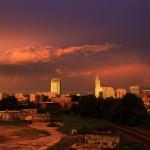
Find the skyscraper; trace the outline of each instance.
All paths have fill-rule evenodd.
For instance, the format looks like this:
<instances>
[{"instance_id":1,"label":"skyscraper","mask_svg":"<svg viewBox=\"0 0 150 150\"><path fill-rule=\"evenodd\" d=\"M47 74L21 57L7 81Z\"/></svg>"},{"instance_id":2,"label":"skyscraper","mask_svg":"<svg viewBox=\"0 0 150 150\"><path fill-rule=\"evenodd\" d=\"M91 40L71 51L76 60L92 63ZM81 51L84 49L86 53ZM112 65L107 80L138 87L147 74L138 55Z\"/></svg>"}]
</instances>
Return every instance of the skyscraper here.
<instances>
[{"instance_id":1,"label":"skyscraper","mask_svg":"<svg viewBox=\"0 0 150 150\"><path fill-rule=\"evenodd\" d=\"M51 90L50 88L51 94L56 96L61 94L61 79L59 78L52 78L51 81Z\"/></svg>"},{"instance_id":2,"label":"skyscraper","mask_svg":"<svg viewBox=\"0 0 150 150\"><path fill-rule=\"evenodd\" d=\"M100 97L100 92L101 94L102 90L101 84L98 74L95 79L95 97L98 98Z\"/></svg>"}]
</instances>

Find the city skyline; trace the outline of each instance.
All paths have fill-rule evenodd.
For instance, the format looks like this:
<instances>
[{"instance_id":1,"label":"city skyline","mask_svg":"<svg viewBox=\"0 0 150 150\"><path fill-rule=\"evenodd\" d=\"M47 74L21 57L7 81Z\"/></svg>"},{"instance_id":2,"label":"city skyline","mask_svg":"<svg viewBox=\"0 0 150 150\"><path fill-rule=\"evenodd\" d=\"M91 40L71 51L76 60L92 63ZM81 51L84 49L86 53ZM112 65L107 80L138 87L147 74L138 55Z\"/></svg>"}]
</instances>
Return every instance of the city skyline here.
<instances>
[{"instance_id":1,"label":"city skyline","mask_svg":"<svg viewBox=\"0 0 150 150\"><path fill-rule=\"evenodd\" d=\"M25 150L29 149L42 150L69 150L74 149L78 150L121 149L121 150L128 149L147 150L150 146L150 87L150 0L0 0L0 129L0 150Z\"/></svg>"},{"instance_id":2,"label":"city skyline","mask_svg":"<svg viewBox=\"0 0 150 150\"><path fill-rule=\"evenodd\" d=\"M131 85L138 85L144 88L149 88L150 84L150 68L149 70L150 62L149 58L150 54L150 41L150 32L149 28L150 24L149 16L150 12L150 2L146 0L128 0L124 1L116 0L115 2L104 0L86 0L86 2L81 2L81 0L75 0L71 1L65 0L60 1L56 0L43 1L23 0L24 1L14 0L12 2L6 0L0 2L0 52L1 56L0 61L0 91L44 91L48 89L48 85L50 78L57 76L64 78L62 82L63 86L62 90L67 91L71 90L76 91L90 91L94 91L94 87L93 80L98 72L99 72L103 82L106 86L109 85L116 88L121 87L127 88Z\"/></svg>"},{"instance_id":3,"label":"city skyline","mask_svg":"<svg viewBox=\"0 0 150 150\"><path fill-rule=\"evenodd\" d=\"M63 79L57 76L58 77L54 77L50 78L48 85L49 85L47 89L46 90L36 91L37 90L31 91L33 90L25 91L20 91L22 90L16 91L0 91L1 92L14 94L15 93L19 94L32 93L50 93L54 96L60 95L63 94L83 94L81 95L91 94L95 95L96 99L97 98L101 97L104 93L103 93L105 90L117 92L118 89L120 94L127 93L125 92L129 93L133 91L133 93L138 91L140 92L144 90L149 90L149 87L145 88L142 87L138 85L133 84L128 86L129 87L118 86L120 87L115 87L109 84L106 85L100 77L98 72L93 80L93 84L90 88L90 89L86 91L82 89L81 90L77 89L76 90L70 89L65 91L64 89L64 85L61 83L63 83ZM71 80L70 81L71 83Z\"/></svg>"}]
</instances>

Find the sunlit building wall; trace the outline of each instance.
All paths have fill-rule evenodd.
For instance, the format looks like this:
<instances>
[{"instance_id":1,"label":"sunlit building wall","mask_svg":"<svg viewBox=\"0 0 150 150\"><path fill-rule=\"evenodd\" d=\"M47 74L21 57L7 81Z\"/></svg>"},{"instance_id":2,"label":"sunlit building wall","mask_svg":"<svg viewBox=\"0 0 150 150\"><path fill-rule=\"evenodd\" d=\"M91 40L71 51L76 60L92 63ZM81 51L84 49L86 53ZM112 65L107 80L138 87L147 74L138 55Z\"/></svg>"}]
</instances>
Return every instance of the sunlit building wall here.
<instances>
[{"instance_id":1,"label":"sunlit building wall","mask_svg":"<svg viewBox=\"0 0 150 150\"><path fill-rule=\"evenodd\" d=\"M27 97L25 97L23 93L15 93L15 97L17 98L19 102L21 101L25 101L29 98Z\"/></svg>"},{"instance_id":2,"label":"sunlit building wall","mask_svg":"<svg viewBox=\"0 0 150 150\"><path fill-rule=\"evenodd\" d=\"M51 81L51 85L49 86L51 86L50 90L52 95L55 96L62 94L61 93L61 79L59 78L52 78Z\"/></svg>"},{"instance_id":3,"label":"sunlit building wall","mask_svg":"<svg viewBox=\"0 0 150 150\"><path fill-rule=\"evenodd\" d=\"M138 96L140 93L140 87L138 86L131 86L130 85L129 90L130 93Z\"/></svg>"},{"instance_id":4,"label":"sunlit building wall","mask_svg":"<svg viewBox=\"0 0 150 150\"><path fill-rule=\"evenodd\" d=\"M142 100L145 106L148 107L150 106L150 90L142 90L141 94L140 92L140 97Z\"/></svg>"},{"instance_id":5,"label":"sunlit building wall","mask_svg":"<svg viewBox=\"0 0 150 150\"><path fill-rule=\"evenodd\" d=\"M7 94L2 92L0 92L0 100L1 100L7 96Z\"/></svg>"},{"instance_id":6,"label":"sunlit building wall","mask_svg":"<svg viewBox=\"0 0 150 150\"><path fill-rule=\"evenodd\" d=\"M116 89L116 98L118 98L119 99L124 97L127 92L126 93L126 89L118 88L120 89Z\"/></svg>"},{"instance_id":7,"label":"sunlit building wall","mask_svg":"<svg viewBox=\"0 0 150 150\"><path fill-rule=\"evenodd\" d=\"M98 98L99 98L103 90L103 87L102 89L101 84L99 76L97 75L95 79L95 97Z\"/></svg>"},{"instance_id":8,"label":"sunlit building wall","mask_svg":"<svg viewBox=\"0 0 150 150\"><path fill-rule=\"evenodd\" d=\"M111 87L103 87L103 96L104 100L106 98L112 97L115 98L115 90Z\"/></svg>"},{"instance_id":9,"label":"sunlit building wall","mask_svg":"<svg viewBox=\"0 0 150 150\"><path fill-rule=\"evenodd\" d=\"M35 93L31 93L30 96L30 101L32 102L36 102L38 98L38 95Z\"/></svg>"}]
</instances>

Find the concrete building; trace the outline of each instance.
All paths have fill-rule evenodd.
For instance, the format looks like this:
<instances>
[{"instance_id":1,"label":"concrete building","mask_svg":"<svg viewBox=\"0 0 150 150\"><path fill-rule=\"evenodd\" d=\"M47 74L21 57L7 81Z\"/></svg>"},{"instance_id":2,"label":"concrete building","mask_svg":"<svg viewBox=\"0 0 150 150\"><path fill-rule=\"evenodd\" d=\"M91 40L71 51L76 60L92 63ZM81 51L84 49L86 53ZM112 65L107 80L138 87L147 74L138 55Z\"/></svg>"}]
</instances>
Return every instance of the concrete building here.
<instances>
[{"instance_id":1,"label":"concrete building","mask_svg":"<svg viewBox=\"0 0 150 150\"><path fill-rule=\"evenodd\" d=\"M38 95L35 93L30 93L30 101L33 102L37 102L38 99Z\"/></svg>"},{"instance_id":2,"label":"concrete building","mask_svg":"<svg viewBox=\"0 0 150 150\"><path fill-rule=\"evenodd\" d=\"M140 87L136 85L132 86L131 87L130 85L129 90L130 93L138 96L140 93Z\"/></svg>"},{"instance_id":3,"label":"concrete building","mask_svg":"<svg viewBox=\"0 0 150 150\"><path fill-rule=\"evenodd\" d=\"M21 114L22 113L18 110L9 110L11 111L7 110L5 111L0 111L0 119L5 120L12 120L18 118L20 118Z\"/></svg>"},{"instance_id":4,"label":"concrete building","mask_svg":"<svg viewBox=\"0 0 150 150\"><path fill-rule=\"evenodd\" d=\"M51 102L58 103L60 104L63 109L66 105L67 105L69 109L70 109L72 105L72 101L70 96L65 96L61 97L53 97L51 98Z\"/></svg>"},{"instance_id":5,"label":"concrete building","mask_svg":"<svg viewBox=\"0 0 150 150\"><path fill-rule=\"evenodd\" d=\"M111 87L103 87L103 98L105 99L106 98L110 98L111 97L115 98L115 90Z\"/></svg>"},{"instance_id":6,"label":"concrete building","mask_svg":"<svg viewBox=\"0 0 150 150\"><path fill-rule=\"evenodd\" d=\"M83 143L78 143L71 146L72 149L81 150L94 150L109 149L114 149L118 144L119 146L120 140L120 134L110 133L105 133L101 132L103 133L96 133L86 134L83 139Z\"/></svg>"},{"instance_id":7,"label":"concrete building","mask_svg":"<svg viewBox=\"0 0 150 150\"><path fill-rule=\"evenodd\" d=\"M0 100L3 100L1 99L6 98L7 94L2 92L0 92Z\"/></svg>"},{"instance_id":8,"label":"concrete building","mask_svg":"<svg viewBox=\"0 0 150 150\"><path fill-rule=\"evenodd\" d=\"M52 78L51 81L51 86L50 84L51 89L50 87L51 95L53 96L57 96L61 94L61 79L59 78Z\"/></svg>"},{"instance_id":9,"label":"concrete building","mask_svg":"<svg viewBox=\"0 0 150 150\"><path fill-rule=\"evenodd\" d=\"M102 96L103 88L102 90L100 79L98 75L97 75L95 79L95 97L98 98L101 96Z\"/></svg>"},{"instance_id":10,"label":"concrete building","mask_svg":"<svg viewBox=\"0 0 150 150\"><path fill-rule=\"evenodd\" d=\"M27 97L25 97L23 93L15 93L15 96L18 100L18 102L25 101L29 98Z\"/></svg>"},{"instance_id":11,"label":"concrete building","mask_svg":"<svg viewBox=\"0 0 150 150\"><path fill-rule=\"evenodd\" d=\"M118 88L120 89L116 89L116 98L120 99L124 97L125 96L127 92L126 93L126 89Z\"/></svg>"},{"instance_id":12,"label":"concrete building","mask_svg":"<svg viewBox=\"0 0 150 150\"><path fill-rule=\"evenodd\" d=\"M142 100L146 108L150 107L150 90L142 90L141 94L140 92L140 97Z\"/></svg>"}]
</instances>

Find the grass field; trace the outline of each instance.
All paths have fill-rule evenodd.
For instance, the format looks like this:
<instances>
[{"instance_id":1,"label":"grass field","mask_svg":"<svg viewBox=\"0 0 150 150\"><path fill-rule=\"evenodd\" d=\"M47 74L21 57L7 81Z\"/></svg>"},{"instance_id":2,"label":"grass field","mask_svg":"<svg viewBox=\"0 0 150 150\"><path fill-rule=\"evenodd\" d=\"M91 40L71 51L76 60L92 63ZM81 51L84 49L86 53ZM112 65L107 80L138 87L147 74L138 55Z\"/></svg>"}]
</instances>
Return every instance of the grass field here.
<instances>
[{"instance_id":1,"label":"grass field","mask_svg":"<svg viewBox=\"0 0 150 150\"><path fill-rule=\"evenodd\" d=\"M50 134L48 132L41 130L28 127L23 128L21 130L17 131L16 130L13 134L14 136L27 137L37 138L42 137L49 136Z\"/></svg>"},{"instance_id":2,"label":"grass field","mask_svg":"<svg viewBox=\"0 0 150 150\"><path fill-rule=\"evenodd\" d=\"M30 127L25 124L13 121L6 121L0 120L0 144L6 143L9 142L9 141L14 139L15 136L18 139L36 139L42 137L48 136L51 135L47 132L42 130L36 129Z\"/></svg>"},{"instance_id":3,"label":"grass field","mask_svg":"<svg viewBox=\"0 0 150 150\"><path fill-rule=\"evenodd\" d=\"M83 134L88 132L97 131L104 131L113 130L113 129L110 125L103 123L97 122L96 120L88 118L86 119L81 117L77 115L71 114L67 115L63 115L61 118L62 121L64 125L63 126L59 128L59 132L60 131L63 133L67 134L71 134L71 130L73 129L77 129L78 133L79 134Z\"/></svg>"},{"instance_id":4,"label":"grass field","mask_svg":"<svg viewBox=\"0 0 150 150\"><path fill-rule=\"evenodd\" d=\"M14 121L10 121L0 120L0 126L25 126L25 124L18 122Z\"/></svg>"},{"instance_id":5,"label":"grass field","mask_svg":"<svg viewBox=\"0 0 150 150\"><path fill-rule=\"evenodd\" d=\"M1 135L0 136L0 143L4 143L7 139L5 136Z\"/></svg>"}]
</instances>

